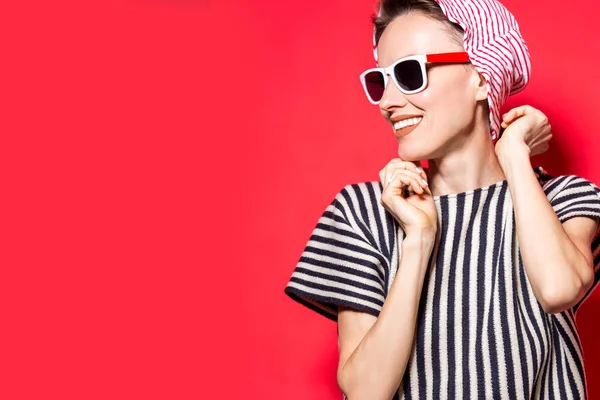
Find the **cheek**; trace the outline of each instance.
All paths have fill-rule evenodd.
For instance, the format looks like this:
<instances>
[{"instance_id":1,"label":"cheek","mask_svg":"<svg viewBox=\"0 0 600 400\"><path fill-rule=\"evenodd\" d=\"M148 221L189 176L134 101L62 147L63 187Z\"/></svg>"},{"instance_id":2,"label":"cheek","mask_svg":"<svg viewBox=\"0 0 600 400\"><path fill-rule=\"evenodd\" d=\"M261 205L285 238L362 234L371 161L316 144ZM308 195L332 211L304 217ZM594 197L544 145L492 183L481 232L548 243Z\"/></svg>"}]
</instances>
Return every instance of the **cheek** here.
<instances>
[{"instance_id":1,"label":"cheek","mask_svg":"<svg viewBox=\"0 0 600 400\"><path fill-rule=\"evenodd\" d=\"M449 129L452 130L459 129L471 123L475 110L476 102L470 98L467 89L469 84L460 79L453 80L447 79L445 80L432 80L426 90L421 93L420 103L428 116L433 126L431 128L437 131Z\"/></svg>"}]
</instances>

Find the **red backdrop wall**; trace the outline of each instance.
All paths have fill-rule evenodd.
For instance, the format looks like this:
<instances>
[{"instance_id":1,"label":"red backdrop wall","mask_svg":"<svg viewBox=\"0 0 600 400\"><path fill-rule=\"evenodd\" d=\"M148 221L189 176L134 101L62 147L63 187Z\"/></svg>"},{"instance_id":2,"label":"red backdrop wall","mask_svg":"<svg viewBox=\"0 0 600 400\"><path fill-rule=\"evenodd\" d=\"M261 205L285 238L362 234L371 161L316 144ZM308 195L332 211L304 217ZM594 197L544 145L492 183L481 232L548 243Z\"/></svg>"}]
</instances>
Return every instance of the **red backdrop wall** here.
<instances>
[{"instance_id":1,"label":"red backdrop wall","mask_svg":"<svg viewBox=\"0 0 600 400\"><path fill-rule=\"evenodd\" d=\"M335 324L284 297L283 289L320 215L338 190L348 183L378 179L377 173L396 153L395 140L376 109L366 101L358 80L359 72L372 65L370 16L374 2L232 0L228 2L131 0L120 2L14 2L2 5L2 108L2 232L2 319L3 323L1 397L7 399L51 398L70 399L140 398L185 399L340 399L335 380L337 345ZM550 151L534 161L555 174L575 173L600 184L600 122L596 78L600 52L597 2L586 0L567 7L562 1L504 2L516 15L532 56L532 79L529 87L506 105L532 104L549 115L555 134ZM585 354L590 398L600 398L600 348L594 338L600 295L596 292L579 311L578 320Z\"/></svg>"}]
</instances>

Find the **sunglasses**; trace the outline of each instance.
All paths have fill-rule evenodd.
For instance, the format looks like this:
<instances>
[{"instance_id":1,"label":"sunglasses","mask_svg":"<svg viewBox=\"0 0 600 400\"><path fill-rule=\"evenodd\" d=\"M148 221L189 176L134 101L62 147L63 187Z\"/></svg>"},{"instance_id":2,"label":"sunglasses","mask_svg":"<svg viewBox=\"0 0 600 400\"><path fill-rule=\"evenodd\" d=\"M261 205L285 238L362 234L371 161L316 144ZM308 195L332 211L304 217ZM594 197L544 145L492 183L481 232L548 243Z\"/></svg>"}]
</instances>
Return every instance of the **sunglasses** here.
<instances>
[{"instance_id":1,"label":"sunglasses","mask_svg":"<svg viewBox=\"0 0 600 400\"><path fill-rule=\"evenodd\" d=\"M385 68L373 68L365 71L360 75L360 79L367 97L372 104L378 104L382 98L386 86L388 82L388 76L391 76L394 83L401 92L405 94L413 94L421 91L425 89L427 85L427 81L426 64L453 63L465 63L470 61L469 56L467 52L452 52L450 53L442 53L410 56L402 58L396 61L391 65Z\"/></svg>"}]
</instances>

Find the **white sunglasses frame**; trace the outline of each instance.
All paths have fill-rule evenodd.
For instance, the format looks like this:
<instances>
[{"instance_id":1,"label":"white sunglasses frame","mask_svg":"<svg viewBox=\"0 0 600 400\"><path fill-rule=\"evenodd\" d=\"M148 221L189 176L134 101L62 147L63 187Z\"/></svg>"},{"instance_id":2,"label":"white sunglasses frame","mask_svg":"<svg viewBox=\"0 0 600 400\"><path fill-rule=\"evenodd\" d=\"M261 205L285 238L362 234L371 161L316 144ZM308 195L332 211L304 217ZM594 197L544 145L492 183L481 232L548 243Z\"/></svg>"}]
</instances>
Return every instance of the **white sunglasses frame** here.
<instances>
[{"instance_id":1,"label":"white sunglasses frame","mask_svg":"<svg viewBox=\"0 0 600 400\"><path fill-rule=\"evenodd\" d=\"M373 101L367 89L366 82L366 75L372 72L379 72L383 75L384 83L384 92L389 80L389 76L391 76L393 82L400 91L405 94L413 94L424 90L427 85L427 76L425 66L427 59L427 55L416 55L412 56L404 57L385 68L379 67L369 69L360 74L360 78L364 91L370 103L374 105L378 105L380 101ZM419 63L423 80L423 84L417 90L407 91L402 89L395 77L394 68L401 62L409 61L414 60Z\"/></svg>"},{"instance_id":2,"label":"white sunglasses frame","mask_svg":"<svg viewBox=\"0 0 600 400\"><path fill-rule=\"evenodd\" d=\"M378 72L382 73L384 81L384 87L384 92L389 81L388 76L391 76L392 80L398 89L403 93L408 95L417 93L424 90L427 86L428 80L426 68L426 64L431 63L461 63L470 62L468 53L464 52L454 52L450 53L427 54L419 55L414 55L401 58L397 60L389 66L384 68L380 67L372 68L365 71L360 75L360 80L364 91L370 103L377 106L381 100L377 101L373 101L367 90L366 81L366 75L372 72ZM417 89L409 91L402 89L395 76L394 69L399 63L414 60L419 63L423 80L423 84Z\"/></svg>"}]
</instances>

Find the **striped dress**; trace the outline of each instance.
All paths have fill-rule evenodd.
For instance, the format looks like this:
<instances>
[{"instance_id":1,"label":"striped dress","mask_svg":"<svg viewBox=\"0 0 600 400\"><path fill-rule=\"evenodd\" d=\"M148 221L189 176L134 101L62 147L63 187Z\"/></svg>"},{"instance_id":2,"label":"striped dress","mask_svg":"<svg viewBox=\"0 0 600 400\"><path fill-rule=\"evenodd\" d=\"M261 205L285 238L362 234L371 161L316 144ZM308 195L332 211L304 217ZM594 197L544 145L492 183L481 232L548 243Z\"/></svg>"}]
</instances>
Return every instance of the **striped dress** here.
<instances>
[{"instance_id":1,"label":"striped dress","mask_svg":"<svg viewBox=\"0 0 600 400\"><path fill-rule=\"evenodd\" d=\"M592 245L595 273L594 285L582 300L572 308L559 314L546 314L532 292L519 252L513 208L507 180L489 186L457 194L434 196L440 226L424 283L412 353L395 399L582 399L587 397L582 350L575 321L576 310L595 288L600 278L600 229L596 234ZM335 197L320 218L284 291L292 299L336 322L339 304L378 316L394 279L399 263L403 232L393 217L379 203L383 185L378 180L347 185ZM539 166L534 171L560 221L581 215L600 219L600 189L592 183L575 175L552 177Z\"/></svg>"}]
</instances>

